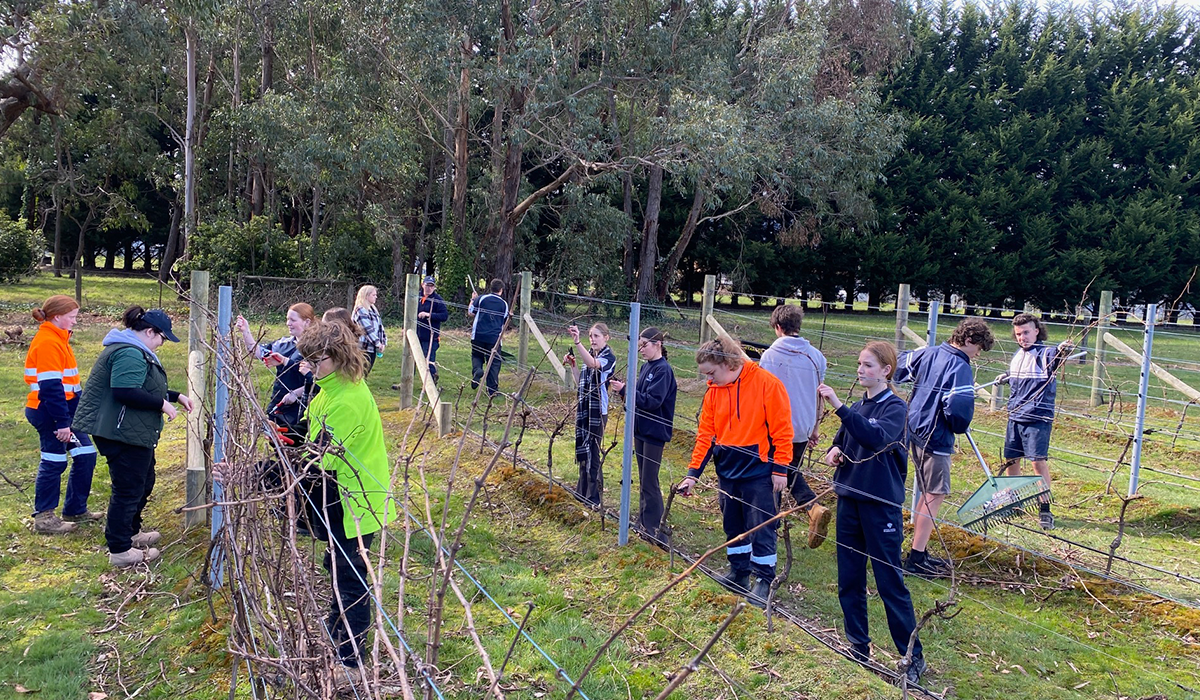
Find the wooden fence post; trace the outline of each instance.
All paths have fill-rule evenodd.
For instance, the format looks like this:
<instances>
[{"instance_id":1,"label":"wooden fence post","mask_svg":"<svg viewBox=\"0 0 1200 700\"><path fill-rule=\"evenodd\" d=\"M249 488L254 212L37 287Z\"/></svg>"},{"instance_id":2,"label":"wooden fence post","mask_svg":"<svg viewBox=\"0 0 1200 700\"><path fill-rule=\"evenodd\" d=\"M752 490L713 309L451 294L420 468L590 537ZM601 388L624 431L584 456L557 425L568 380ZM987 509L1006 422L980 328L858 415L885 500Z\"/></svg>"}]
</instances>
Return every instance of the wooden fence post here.
<instances>
[{"instance_id":1,"label":"wooden fence post","mask_svg":"<svg viewBox=\"0 0 1200 700\"><path fill-rule=\"evenodd\" d=\"M407 409L413 406L413 382L416 363L416 359L422 355L419 345L414 348L408 338L408 330L416 330L416 318L420 284L420 276L410 272L406 277L406 286L404 306L403 326L405 340L401 343L402 349L400 387L400 409Z\"/></svg>"},{"instance_id":2,"label":"wooden fence post","mask_svg":"<svg viewBox=\"0 0 1200 700\"><path fill-rule=\"evenodd\" d=\"M192 398L196 408L187 415L186 467L185 478L185 506L197 506L207 502L207 456L204 445L208 426L206 415L208 400L208 353L205 345L208 335L209 272L193 270L190 275L190 293L191 297L188 333L188 396ZM184 529L203 524L207 521L208 510L199 509L184 512Z\"/></svg>"},{"instance_id":3,"label":"wooden fence post","mask_svg":"<svg viewBox=\"0 0 1200 700\"><path fill-rule=\"evenodd\" d=\"M713 312L716 287L716 277L713 275L706 275L704 281L701 316L699 334L699 343L703 344L712 338L712 332L707 323L707 319Z\"/></svg>"},{"instance_id":4,"label":"wooden fence post","mask_svg":"<svg viewBox=\"0 0 1200 700\"><path fill-rule=\"evenodd\" d=\"M1101 387L1101 377L1105 360L1105 336L1109 329L1112 306L1113 292L1105 290L1101 292L1098 317L1098 324L1095 335L1095 341L1094 364L1089 403L1090 407L1095 408L1105 403Z\"/></svg>"},{"instance_id":5,"label":"wooden fence post","mask_svg":"<svg viewBox=\"0 0 1200 700\"><path fill-rule=\"evenodd\" d=\"M531 304L532 271L522 271L520 277L519 306L518 310L520 322L519 327L518 350L518 366L523 368L528 366L528 356L530 332L525 316L532 313Z\"/></svg>"},{"instance_id":6,"label":"wooden fence post","mask_svg":"<svg viewBox=\"0 0 1200 700\"><path fill-rule=\"evenodd\" d=\"M902 282L899 286L897 295L896 310L896 320L895 343L897 351L904 351L906 347L906 338L903 330L907 325L911 298L910 285Z\"/></svg>"}]
</instances>

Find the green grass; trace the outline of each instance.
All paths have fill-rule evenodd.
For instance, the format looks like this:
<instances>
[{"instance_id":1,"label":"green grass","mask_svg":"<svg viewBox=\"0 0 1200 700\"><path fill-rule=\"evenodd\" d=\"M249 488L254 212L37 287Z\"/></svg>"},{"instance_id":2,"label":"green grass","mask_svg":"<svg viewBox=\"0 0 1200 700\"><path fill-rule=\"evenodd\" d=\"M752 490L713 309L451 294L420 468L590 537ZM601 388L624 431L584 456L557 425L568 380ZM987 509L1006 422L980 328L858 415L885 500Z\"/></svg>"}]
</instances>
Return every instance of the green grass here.
<instances>
[{"instance_id":1,"label":"green grass","mask_svg":"<svg viewBox=\"0 0 1200 700\"><path fill-rule=\"evenodd\" d=\"M0 482L0 697L14 696L17 683L45 698L78 698L99 690L111 696L214 698L228 696L229 658L225 652L225 623L212 626L203 587L196 580L207 537L202 529L185 533L172 509L182 501L182 426L171 424L159 449L158 484L147 521L164 533L164 559L147 574L110 572L99 526L53 540L35 536L27 529L37 457L37 438L23 418L22 346L0 345L0 396L0 434L7 436L0 470L28 492ZM956 554L966 555L959 617L933 621L922 635L932 668L928 685L961 698L1049 698L1188 697L1168 680L1198 687L1200 616L1195 610L1087 577L1085 592L1068 569L946 530L946 542ZM494 475L469 529L461 561L518 620L528 599L536 604L528 632L574 678L611 631L669 579L668 556L635 538L628 548L616 547L616 533L561 495L545 500L545 479L508 466ZM779 619L769 635L761 612L747 609L709 655L727 677L702 667L674 698L758 697L897 698L898 692ZM705 577L692 577L668 594L620 638L582 686L591 698L653 697L710 636L735 601ZM1122 554L1194 575L1200 531L1200 500L1176 478L1171 485L1147 484L1131 510ZM1052 464L1062 534L1106 548L1113 535L1118 499L1103 492L1110 465L1079 466L1056 458ZM803 527L797 524L792 575L782 599L819 628L841 629L833 542L817 550L803 549ZM894 316L809 313L805 330L815 339L823 320L832 381L844 392L862 336L892 337ZM687 348L697 333L695 323L656 318L680 345L670 355L681 383L677 437L667 450L663 486L681 477L691 445L687 426L703 392ZM545 464L548 426L570 408L574 395L542 376L535 382L521 456ZM676 499L671 518L680 546L697 553L722 542L712 488L690 499ZM450 605L442 668L452 668L445 686L449 698L480 697L475 650L461 629L461 610ZM509 698L563 697L566 685L524 640L508 666ZM1056 425L1054 445L1114 459L1125 441L1104 429L1102 408L1097 420L1071 419ZM412 416L397 409L398 347L394 344L369 378L395 449ZM464 334L452 329L445 334L440 359L443 391L465 421L471 397L458 391L471 367ZM85 310L110 314L129 303L158 305L155 282L114 278L85 294ZM460 578L488 652L498 664L515 632L468 580ZM74 283L45 277L0 290L0 309L32 331L26 308ZM1200 477L1198 454L1160 435L1147 442L1146 465ZM85 376L111 319L88 316L73 341ZM1084 556L1046 538L1006 528L992 534L1073 561ZM405 633L420 640L428 589L416 580L409 584ZM454 441L428 439L431 490L437 494L453 453ZM769 341L761 312L717 315L728 328L750 339ZM964 499L981 478L978 467L961 454L955 461L952 501ZM879 659L894 661L881 605L871 596L871 629ZM554 474L573 482L572 432L570 426L554 445ZM943 583L914 580L909 584L919 613L947 595ZM615 505L620 485L620 445L606 460L606 502ZM174 387L183 381L183 344L167 346L161 354ZM1140 582L1173 597L1197 599L1191 587L1159 577ZM90 504L104 508L109 482L101 459ZM426 573L431 554L428 542L414 535L416 574ZM1000 433L1004 419L980 407L977 429ZM481 469L478 438L468 437L466 470ZM503 389L514 390L519 379L510 362L502 376ZM1161 407L1154 419L1173 428L1180 418ZM1169 351L1193 358L1200 350L1181 342ZM487 434L498 439L501 419L492 410ZM1071 389L1063 400L1084 412L1079 392ZM981 434L981 447L994 456L1000 443ZM609 433L621 435L620 409L615 407ZM547 337L558 335L561 325L543 316ZM384 576L389 591L399 584L394 565ZM277 320L268 318L268 338L283 332ZM461 512L462 490L451 497L451 513ZM625 358L626 343L613 340L618 357ZM260 368L255 377L265 387L270 377ZM244 680L235 695L252 697ZM1124 467L1114 483L1123 485L1129 476ZM1148 481L1169 479L1143 471ZM515 353L515 336L504 345Z\"/></svg>"}]
</instances>

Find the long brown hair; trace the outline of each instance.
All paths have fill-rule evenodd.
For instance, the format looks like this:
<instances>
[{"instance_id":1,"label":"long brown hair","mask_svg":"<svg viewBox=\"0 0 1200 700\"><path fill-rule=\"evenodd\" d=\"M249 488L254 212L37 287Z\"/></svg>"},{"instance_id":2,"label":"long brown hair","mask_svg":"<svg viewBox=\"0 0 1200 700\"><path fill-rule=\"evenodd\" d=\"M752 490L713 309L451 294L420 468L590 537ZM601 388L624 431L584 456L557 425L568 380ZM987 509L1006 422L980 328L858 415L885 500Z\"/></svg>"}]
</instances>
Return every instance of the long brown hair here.
<instances>
[{"instance_id":1,"label":"long brown hair","mask_svg":"<svg viewBox=\"0 0 1200 700\"><path fill-rule=\"evenodd\" d=\"M364 329L356 322L353 319L352 313L347 309L343 307L334 307L325 311L321 319L326 322L338 322L344 324L351 332L356 337L362 337L365 333Z\"/></svg>"},{"instance_id":2,"label":"long brown hair","mask_svg":"<svg viewBox=\"0 0 1200 700\"><path fill-rule=\"evenodd\" d=\"M40 322L51 321L56 317L67 314L76 309L80 308L78 304L73 297L59 294L49 297L40 308L36 308L32 310L31 314L34 319Z\"/></svg>"},{"instance_id":3,"label":"long brown hair","mask_svg":"<svg viewBox=\"0 0 1200 700\"><path fill-rule=\"evenodd\" d=\"M704 363L721 365L731 370L739 369L745 363L740 346L734 341L723 336L719 336L702 344L696 353L695 358L698 365Z\"/></svg>"},{"instance_id":4,"label":"long brown hair","mask_svg":"<svg viewBox=\"0 0 1200 700\"><path fill-rule=\"evenodd\" d=\"M870 341L864 346L864 350L870 352L882 366L886 366L890 368L886 376L889 386L897 365L898 360L896 348L891 343L884 341Z\"/></svg>"},{"instance_id":5,"label":"long brown hair","mask_svg":"<svg viewBox=\"0 0 1200 700\"><path fill-rule=\"evenodd\" d=\"M362 353L357 339L346 326L338 322L318 321L307 328L298 340L297 349L304 358L315 358L321 356L327 356L333 361L334 371L342 375L347 381L358 382L364 378L366 369L366 360Z\"/></svg>"}]
</instances>

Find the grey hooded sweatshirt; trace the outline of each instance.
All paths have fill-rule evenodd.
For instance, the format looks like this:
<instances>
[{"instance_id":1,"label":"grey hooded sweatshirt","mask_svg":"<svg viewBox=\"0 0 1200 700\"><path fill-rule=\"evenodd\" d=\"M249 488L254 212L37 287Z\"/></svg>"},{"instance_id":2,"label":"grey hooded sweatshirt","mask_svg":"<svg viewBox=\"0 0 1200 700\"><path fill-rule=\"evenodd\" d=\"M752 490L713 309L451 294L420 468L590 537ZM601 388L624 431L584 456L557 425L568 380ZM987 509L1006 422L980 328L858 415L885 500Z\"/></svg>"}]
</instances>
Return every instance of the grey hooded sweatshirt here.
<instances>
[{"instance_id":1,"label":"grey hooded sweatshirt","mask_svg":"<svg viewBox=\"0 0 1200 700\"><path fill-rule=\"evenodd\" d=\"M824 379L827 367L827 360L820 351L804 338L796 336L785 336L777 338L762 355L759 365L781 380L785 387L790 401L795 442L805 442L816 424L817 418L817 387Z\"/></svg>"}]
</instances>

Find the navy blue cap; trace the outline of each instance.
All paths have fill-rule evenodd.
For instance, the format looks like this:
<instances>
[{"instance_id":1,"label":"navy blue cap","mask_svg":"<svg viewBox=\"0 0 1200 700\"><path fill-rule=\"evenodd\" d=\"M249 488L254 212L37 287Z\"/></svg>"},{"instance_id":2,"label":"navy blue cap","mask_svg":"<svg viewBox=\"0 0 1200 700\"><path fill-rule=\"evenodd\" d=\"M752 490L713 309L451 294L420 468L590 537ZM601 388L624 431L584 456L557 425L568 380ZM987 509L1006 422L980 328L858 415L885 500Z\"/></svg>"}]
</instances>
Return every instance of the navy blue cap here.
<instances>
[{"instance_id":1,"label":"navy blue cap","mask_svg":"<svg viewBox=\"0 0 1200 700\"><path fill-rule=\"evenodd\" d=\"M168 340L174 342L180 342L178 337L175 336L172 331L172 322L168 315L161 309L152 309L145 312L142 318L143 321L157 330Z\"/></svg>"},{"instance_id":2,"label":"navy blue cap","mask_svg":"<svg viewBox=\"0 0 1200 700\"><path fill-rule=\"evenodd\" d=\"M425 277L423 283L426 284L434 285L435 283L435 278L431 275Z\"/></svg>"}]
</instances>

